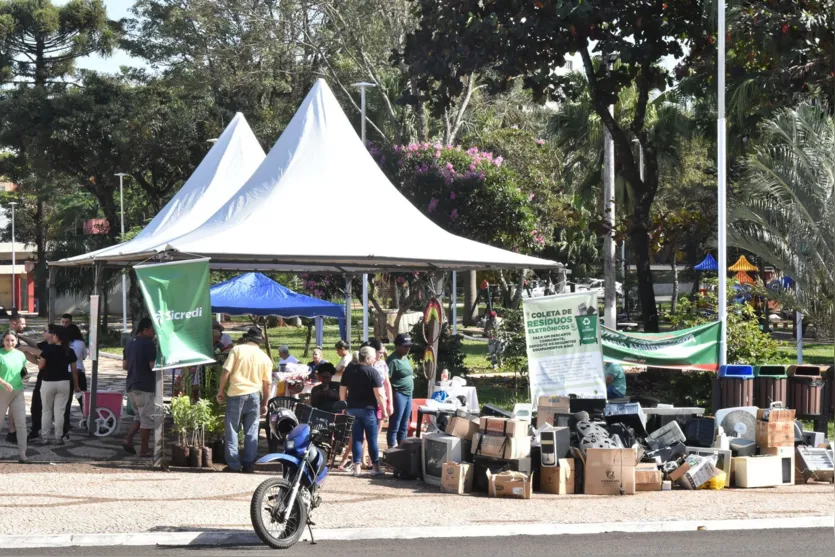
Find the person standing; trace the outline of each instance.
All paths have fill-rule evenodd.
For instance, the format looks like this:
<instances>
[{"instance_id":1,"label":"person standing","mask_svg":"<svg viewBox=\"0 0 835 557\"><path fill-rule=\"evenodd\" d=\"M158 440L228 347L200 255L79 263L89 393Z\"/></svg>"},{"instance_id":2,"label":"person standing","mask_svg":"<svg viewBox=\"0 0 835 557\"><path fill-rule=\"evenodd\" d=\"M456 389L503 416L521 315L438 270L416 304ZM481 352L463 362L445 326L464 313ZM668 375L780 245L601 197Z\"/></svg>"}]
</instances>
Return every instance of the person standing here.
<instances>
[{"instance_id":1,"label":"person standing","mask_svg":"<svg viewBox=\"0 0 835 557\"><path fill-rule=\"evenodd\" d=\"M48 344L41 353L38 361L39 375L42 381L41 394L43 407L41 421L41 444L47 444L54 419L54 428L55 442L60 445L64 444L63 432L65 408L72 391L79 392L78 378L76 366L77 356L70 347L69 335L65 327L55 326L50 325Z\"/></svg>"},{"instance_id":2,"label":"person standing","mask_svg":"<svg viewBox=\"0 0 835 557\"><path fill-rule=\"evenodd\" d=\"M138 431L140 435L140 457L152 457L153 453L150 446L150 435L155 426L156 418L155 398L156 384L156 375L154 368L157 354L154 339L156 335L150 318L146 317L139 321L134 335L127 344L125 348L125 356L123 360L123 369L127 370L126 390L131 400L135 410L135 417L123 443L123 448L127 453L135 455L134 438Z\"/></svg>"},{"instance_id":3,"label":"person standing","mask_svg":"<svg viewBox=\"0 0 835 557\"><path fill-rule=\"evenodd\" d=\"M379 460L377 408L382 408L383 419L387 416L383 382L378 372L372 366L376 359L376 351L370 345L360 349L358 365L350 365L343 376L340 388L340 398L347 402L347 413L355 418L352 435L353 475L358 478L362 473L361 461L364 437L367 442L372 465L371 476L383 476L384 472L380 469Z\"/></svg>"},{"instance_id":4,"label":"person standing","mask_svg":"<svg viewBox=\"0 0 835 557\"><path fill-rule=\"evenodd\" d=\"M87 391L87 381L84 364L87 357L87 347L83 336L78 326L72 323L66 328L70 339L70 347L77 357L76 366L78 378L78 385L81 392ZM64 418L63 439L68 441L69 431L71 426L70 417L73 399L76 398L72 396L68 399L65 411ZM79 397L78 401L83 413L83 401Z\"/></svg>"},{"instance_id":5,"label":"person standing","mask_svg":"<svg viewBox=\"0 0 835 557\"><path fill-rule=\"evenodd\" d=\"M13 417L20 424L25 424L26 411L25 406L24 386L20 371L26 365L26 357L22 352L16 349L17 337L13 331L7 331L2 338L3 347L0 351L0 417L5 416L8 408L10 415L10 421ZM27 461L27 439L25 435L20 435L19 437L15 436L15 441L18 446L20 464Z\"/></svg>"},{"instance_id":6,"label":"person standing","mask_svg":"<svg viewBox=\"0 0 835 557\"><path fill-rule=\"evenodd\" d=\"M621 364L612 362L606 362L604 369L605 375L605 379L607 386L607 399L617 399L626 397L626 382L625 373Z\"/></svg>"},{"instance_id":7,"label":"person standing","mask_svg":"<svg viewBox=\"0 0 835 557\"><path fill-rule=\"evenodd\" d=\"M388 448L394 448L406 437L411 416L412 397L414 388L414 372L409 356L412 345L412 338L406 333L397 335L395 342L395 353L388 359L389 374L393 398L393 414L390 418L387 436Z\"/></svg>"},{"instance_id":8,"label":"person standing","mask_svg":"<svg viewBox=\"0 0 835 557\"><path fill-rule=\"evenodd\" d=\"M387 352L385 347L380 340L373 338L368 341L368 345L375 349L376 353L376 361L373 367L376 369L383 381L383 385L386 405L386 412L389 417L393 414L393 395L389 373L389 369L386 361L387 357ZM385 421L382 417L382 408L378 408L378 432L381 436L383 426Z\"/></svg>"},{"instance_id":9,"label":"person standing","mask_svg":"<svg viewBox=\"0 0 835 557\"><path fill-rule=\"evenodd\" d=\"M343 375L345 371L351 363L352 359L348 343L340 339L335 345L336 351L340 359L335 366L336 368L336 373L333 378L333 381L340 383Z\"/></svg>"},{"instance_id":10,"label":"person standing","mask_svg":"<svg viewBox=\"0 0 835 557\"><path fill-rule=\"evenodd\" d=\"M9 320L9 328L16 338L15 348L19 349L23 342L28 346L34 347L35 343L20 336L26 330L26 319L18 314L14 314ZM6 441L13 444L17 444L17 434L14 416L10 406L8 417L9 426ZM40 398L40 381L38 381L33 392L32 401L33 407L37 398L37 423L38 427L37 432L40 428L40 415L41 411ZM26 358L24 353L24 364L20 372L22 381L26 379L28 374L25 364ZM37 365L37 357L38 350L32 362ZM21 427L25 428L25 420Z\"/></svg>"},{"instance_id":11,"label":"person standing","mask_svg":"<svg viewBox=\"0 0 835 557\"><path fill-rule=\"evenodd\" d=\"M254 473L258 452L259 417L266 414L268 398L271 386L272 361L260 348L265 342L260 328L252 327L243 337L244 343L236 346L230 351L223 368L217 398L219 404L226 402L225 425L226 459L227 465L224 471L235 472ZM242 424L245 437L243 455L239 456L239 447L238 432Z\"/></svg>"}]
</instances>

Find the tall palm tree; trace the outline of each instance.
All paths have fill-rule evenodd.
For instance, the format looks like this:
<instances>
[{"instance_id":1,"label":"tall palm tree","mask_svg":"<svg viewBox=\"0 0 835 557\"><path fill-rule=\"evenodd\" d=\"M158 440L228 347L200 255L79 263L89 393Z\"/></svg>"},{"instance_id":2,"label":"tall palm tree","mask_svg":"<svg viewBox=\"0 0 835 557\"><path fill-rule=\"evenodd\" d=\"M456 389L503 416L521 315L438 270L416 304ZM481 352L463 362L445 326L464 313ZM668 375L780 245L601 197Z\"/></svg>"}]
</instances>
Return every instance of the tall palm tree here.
<instances>
[{"instance_id":1,"label":"tall palm tree","mask_svg":"<svg viewBox=\"0 0 835 557\"><path fill-rule=\"evenodd\" d=\"M800 310L809 315L819 328L831 329L835 296L835 123L828 107L821 103L805 102L794 108L781 110L761 125L762 140L748 158L742 187L731 210L730 241L737 246L746 249L781 269L796 281L800 289L799 299L793 302Z\"/></svg>"}]
</instances>

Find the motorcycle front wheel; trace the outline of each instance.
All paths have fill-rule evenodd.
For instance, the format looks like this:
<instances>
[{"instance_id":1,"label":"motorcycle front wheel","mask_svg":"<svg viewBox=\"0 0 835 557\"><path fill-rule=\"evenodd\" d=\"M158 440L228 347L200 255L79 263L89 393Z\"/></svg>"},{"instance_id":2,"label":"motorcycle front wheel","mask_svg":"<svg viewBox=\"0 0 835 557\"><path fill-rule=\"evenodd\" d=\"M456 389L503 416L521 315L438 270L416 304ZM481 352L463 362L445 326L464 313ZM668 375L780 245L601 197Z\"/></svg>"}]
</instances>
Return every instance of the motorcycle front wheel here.
<instances>
[{"instance_id":1,"label":"motorcycle front wheel","mask_svg":"<svg viewBox=\"0 0 835 557\"><path fill-rule=\"evenodd\" d=\"M295 545L300 538L307 523L307 510L299 493L285 521L281 521L281 516L287 505L292 489L292 484L282 478L271 478L260 484L253 494L251 502L251 521L254 529L260 540L265 544L275 549L286 549Z\"/></svg>"}]
</instances>

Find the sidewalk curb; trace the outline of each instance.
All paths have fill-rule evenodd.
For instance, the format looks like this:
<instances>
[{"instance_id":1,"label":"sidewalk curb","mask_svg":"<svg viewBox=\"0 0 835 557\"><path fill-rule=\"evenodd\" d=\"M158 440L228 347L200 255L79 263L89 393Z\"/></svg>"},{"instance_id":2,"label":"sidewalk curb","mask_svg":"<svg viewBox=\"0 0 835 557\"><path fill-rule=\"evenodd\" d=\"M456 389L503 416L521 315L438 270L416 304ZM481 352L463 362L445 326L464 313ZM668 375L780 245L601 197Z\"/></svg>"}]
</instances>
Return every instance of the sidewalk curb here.
<instances>
[{"instance_id":1,"label":"sidewalk curb","mask_svg":"<svg viewBox=\"0 0 835 557\"><path fill-rule=\"evenodd\" d=\"M700 530L713 531L726 531L811 528L835 528L835 519L831 516L809 516L763 519L651 522L620 522L581 524L510 524L420 527L398 528L358 528L318 530L314 532L317 541L354 541L380 539L460 538L524 536L553 536L578 534L683 532ZM224 545L260 545L260 541L254 533L240 530L226 532L214 530L208 531L114 534L75 534L32 536L0 536L0 547L7 549L122 546L201 546ZM310 539L306 532L303 540Z\"/></svg>"}]
</instances>

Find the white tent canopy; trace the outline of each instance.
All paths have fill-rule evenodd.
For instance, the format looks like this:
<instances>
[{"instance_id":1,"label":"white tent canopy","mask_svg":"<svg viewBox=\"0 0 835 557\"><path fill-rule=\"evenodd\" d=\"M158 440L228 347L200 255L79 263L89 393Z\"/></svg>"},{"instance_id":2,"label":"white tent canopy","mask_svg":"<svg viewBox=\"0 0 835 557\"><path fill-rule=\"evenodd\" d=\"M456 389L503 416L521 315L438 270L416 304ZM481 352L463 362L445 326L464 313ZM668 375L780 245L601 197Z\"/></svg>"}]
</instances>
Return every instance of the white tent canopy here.
<instances>
[{"instance_id":1,"label":"white tent canopy","mask_svg":"<svg viewBox=\"0 0 835 557\"><path fill-rule=\"evenodd\" d=\"M169 258L210 257L212 269L350 273L405 270L434 271L509 268L554 268L559 263L532 257L483 244L448 233L425 216L391 184L365 147L325 81L319 78L275 145L258 168L240 189L224 188L228 196L223 204L197 227L175 238L171 236L142 244L142 249L155 251ZM93 253L83 257L87 263L129 264L137 259L137 251L121 253L115 247L105 255ZM208 205L191 209L208 214Z\"/></svg>"},{"instance_id":2,"label":"white tent canopy","mask_svg":"<svg viewBox=\"0 0 835 557\"><path fill-rule=\"evenodd\" d=\"M134 238L127 242L50 264L59 266L86 265L96 262L117 259L139 260L157 254L168 241L194 230L219 209L246 181L264 160L266 155L242 114L238 112L188 180L177 193L144 229Z\"/></svg>"},{"instance_id":3,"label":"white tent canopy","mask_svg":"<svg viewBox=\"0 0 835 557\"><path fill-rule=\"evenodd\" d=\"M241 189L207 221L194 231L168 242L168 250L211 257L213 265L238 268L312 270L354 271L386 269L437 270L456 270L486 268L554 268L557 263L511 252L459 237L445 231L426 217L392 185L368 152L325 81L319 79L265 160ZM299 216L304 216L305 227L298 227Z\"/></svg>"}]
</instances>

